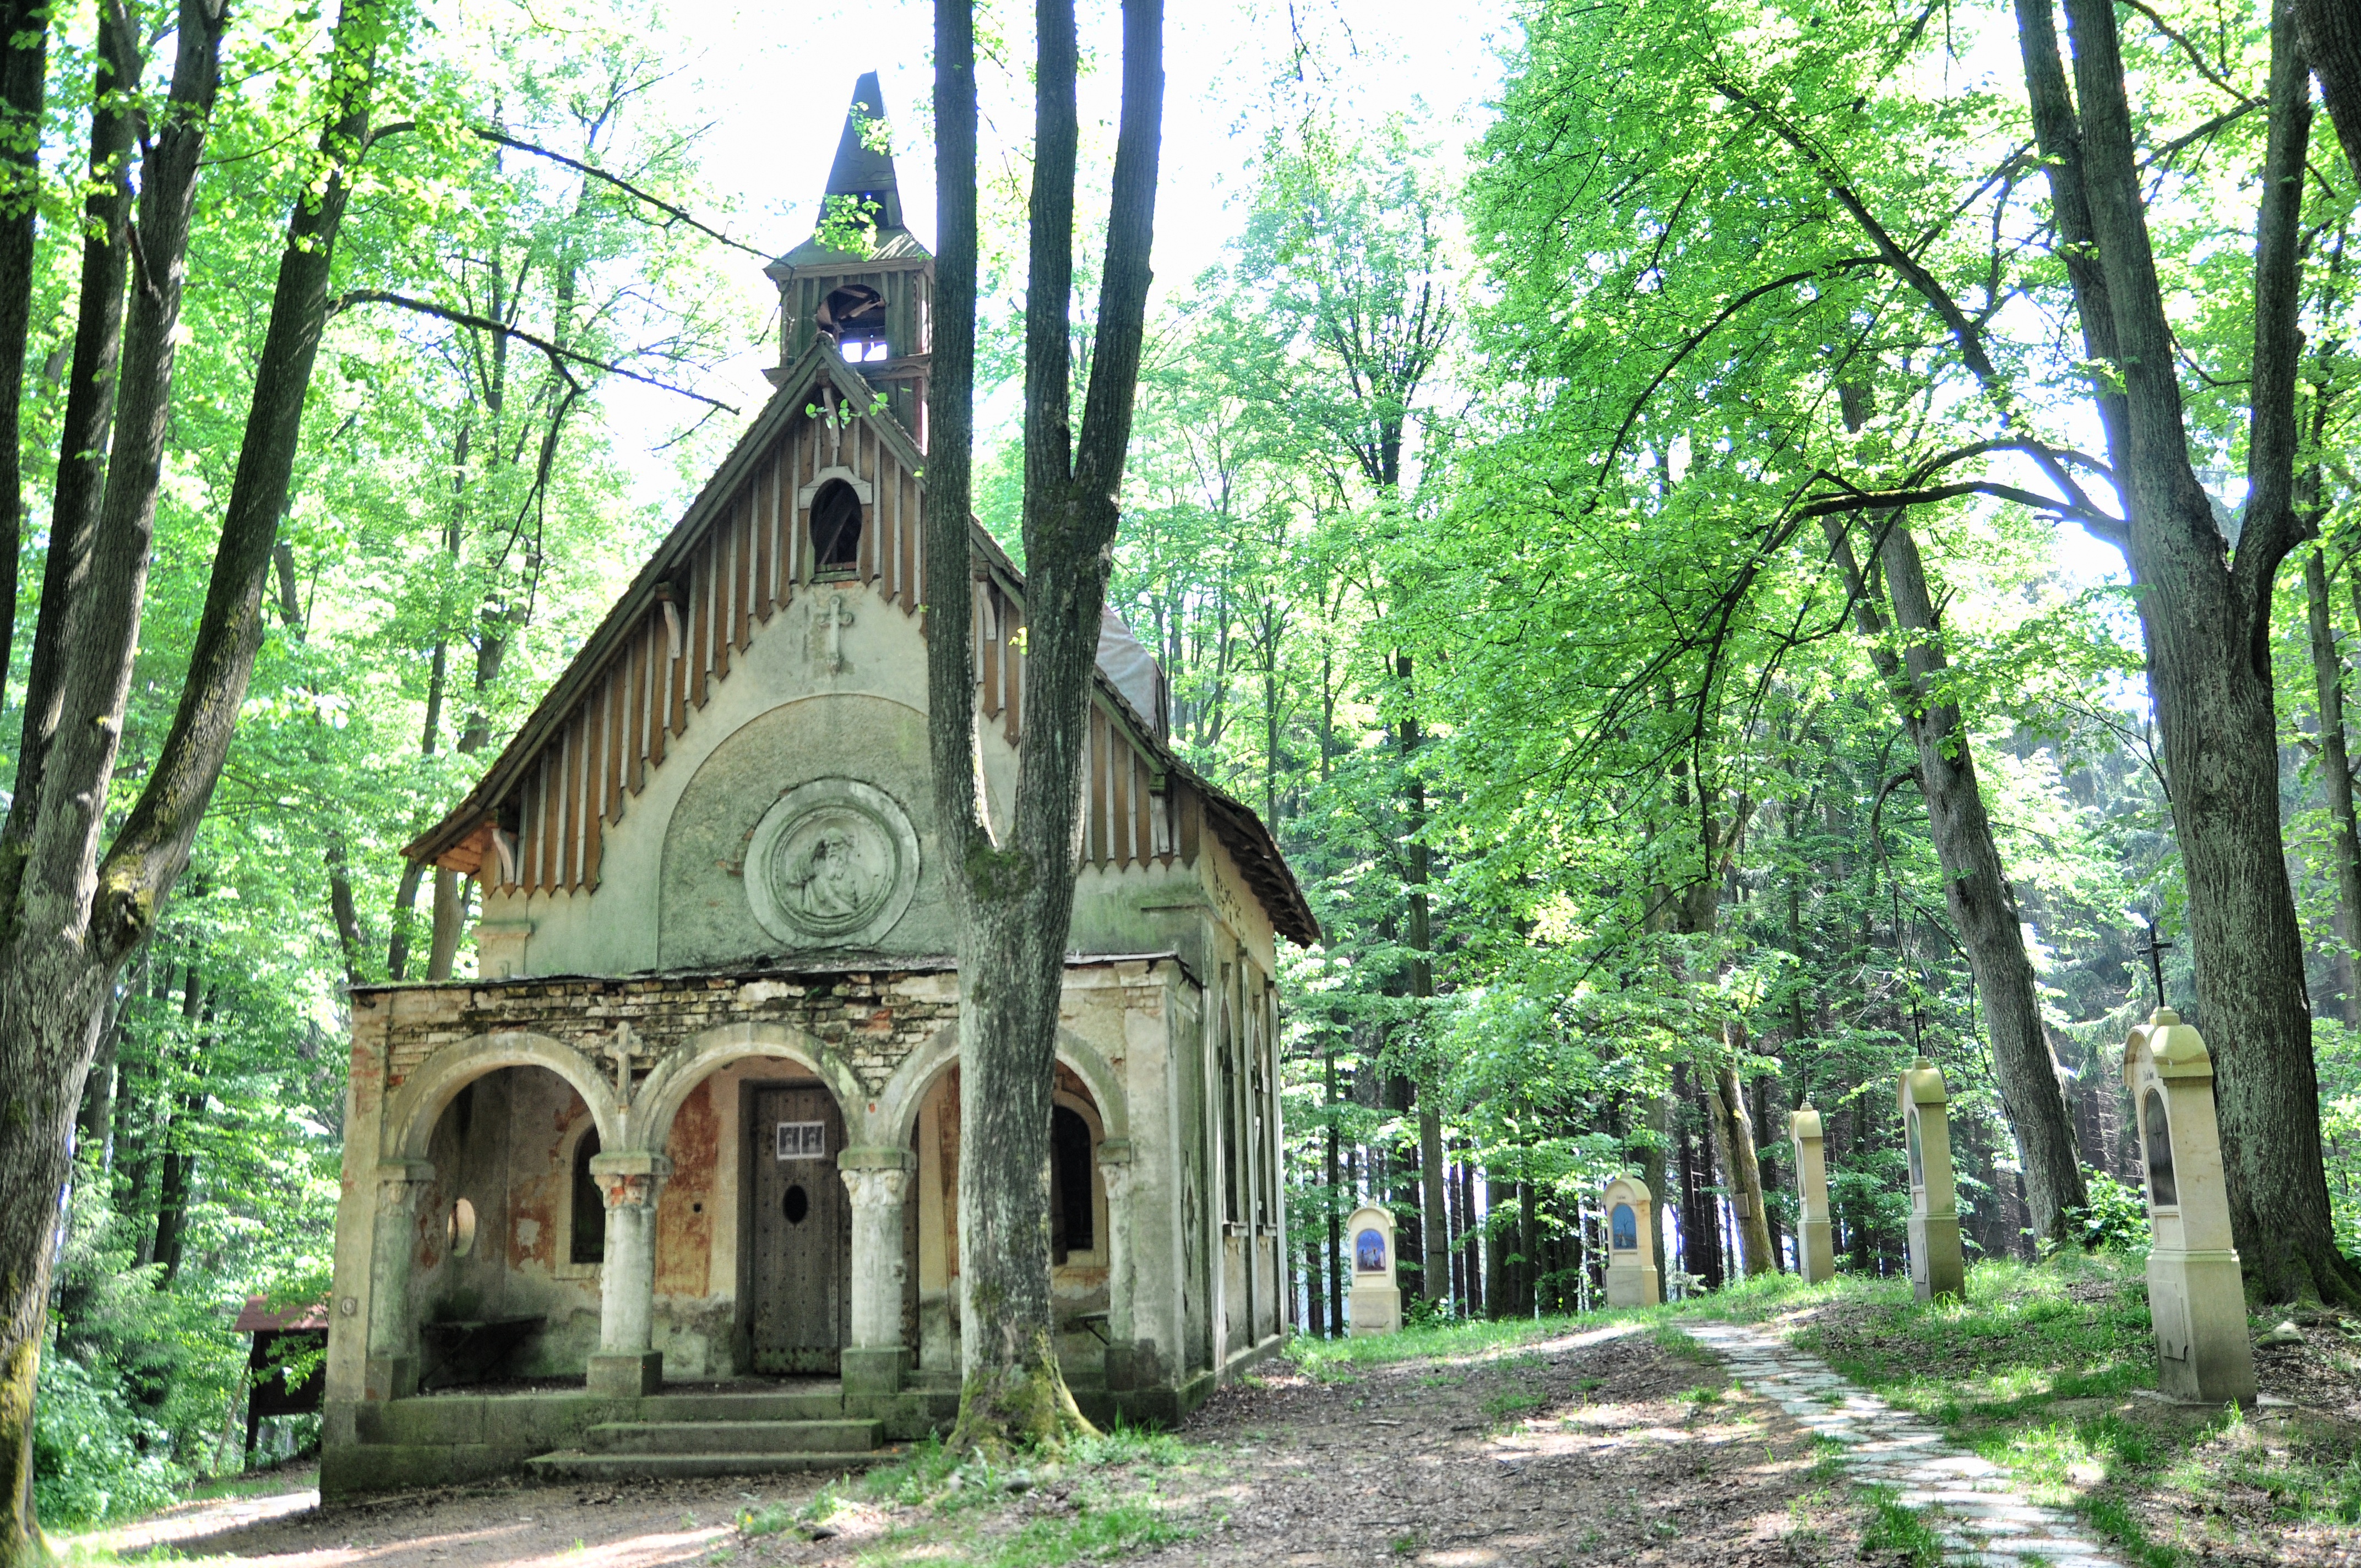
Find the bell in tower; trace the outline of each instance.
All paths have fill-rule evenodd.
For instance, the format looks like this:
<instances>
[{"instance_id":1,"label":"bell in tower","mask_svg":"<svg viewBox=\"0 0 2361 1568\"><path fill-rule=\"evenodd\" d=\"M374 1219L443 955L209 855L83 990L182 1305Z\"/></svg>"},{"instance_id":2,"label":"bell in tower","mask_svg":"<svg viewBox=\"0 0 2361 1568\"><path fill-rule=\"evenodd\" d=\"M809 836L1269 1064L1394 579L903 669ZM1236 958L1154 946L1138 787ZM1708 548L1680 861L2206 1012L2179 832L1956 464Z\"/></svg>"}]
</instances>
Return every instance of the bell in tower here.
<instances>
[{"instance_id":1,"label":"bell in tower","mask_svg":"<svg viewBox=\"0 0 2361 1568\"><path fill-rule=\"evenodd\" d=\"M886 398L888 409L922 447L934 263L931 254L906 229L878 81L875 72L863 73L856 84L828 182L820 222L811 237L764 269L781 287L781 365L768 375L774 384L783 383L791 367L820 345L853 367Z\"/></svg>"}]
</instances>

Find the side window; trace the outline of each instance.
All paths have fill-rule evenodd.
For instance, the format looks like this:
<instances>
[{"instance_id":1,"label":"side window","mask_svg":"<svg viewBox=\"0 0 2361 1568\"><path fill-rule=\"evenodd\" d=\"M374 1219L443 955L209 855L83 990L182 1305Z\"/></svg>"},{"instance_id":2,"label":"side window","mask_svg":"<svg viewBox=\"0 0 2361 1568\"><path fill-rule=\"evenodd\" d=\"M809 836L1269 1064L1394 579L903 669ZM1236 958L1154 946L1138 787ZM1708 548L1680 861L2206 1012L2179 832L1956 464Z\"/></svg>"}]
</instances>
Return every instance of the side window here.
<instances>
[{"instance_id":1,"label":"side window","mask_svg":"<svg viewBox=\"0 0 2361 1568\"><path fill-rule=\"evenodd\" d=\"M1095 1245L1093 1190L1093 1156L1089 1125L1082 1116L1062 1104L1052 1109L1052 1239L1055 1263L1066 1264L1070 1253L1092 1251Z\"/></svg>"},{"instance_id":2,"label":"side window","mask_svg":"<svg viewBox=\"0 0 2361 1568\"><path fill-rule=\"evenodd\" d=\"M597 1131L587 1131L577 1142L573 1166L571 1212L570 1261L576 1265L603 1263L606 1209L603 1195L590 1171L590 1161L600 1152L600 1142Z\"/></svg>"}]
</instances>

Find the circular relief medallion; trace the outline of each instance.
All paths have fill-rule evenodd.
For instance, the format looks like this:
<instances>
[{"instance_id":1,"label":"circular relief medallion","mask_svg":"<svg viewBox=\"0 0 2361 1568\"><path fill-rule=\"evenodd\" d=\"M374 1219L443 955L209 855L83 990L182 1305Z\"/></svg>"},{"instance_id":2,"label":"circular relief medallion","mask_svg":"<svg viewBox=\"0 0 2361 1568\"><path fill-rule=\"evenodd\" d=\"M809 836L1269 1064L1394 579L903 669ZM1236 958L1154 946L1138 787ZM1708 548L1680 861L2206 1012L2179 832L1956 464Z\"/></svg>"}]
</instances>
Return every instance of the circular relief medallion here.
<instances>
[{"instance_id":1,"label":"circular relief medallion","mask_svg":"<svg viewBox=\"0 0 2361 1568\"><path fill-rule=\"evenodd\" d=\"M872 942L883 937L900 918L914 894L918 868L917 839L900 806L884 792L852 779L832 778L811 781L786 793L766 812L749 839L744 878L754 915L768 933L791 945L847 946Z\"/></svg>"}]
</instances>

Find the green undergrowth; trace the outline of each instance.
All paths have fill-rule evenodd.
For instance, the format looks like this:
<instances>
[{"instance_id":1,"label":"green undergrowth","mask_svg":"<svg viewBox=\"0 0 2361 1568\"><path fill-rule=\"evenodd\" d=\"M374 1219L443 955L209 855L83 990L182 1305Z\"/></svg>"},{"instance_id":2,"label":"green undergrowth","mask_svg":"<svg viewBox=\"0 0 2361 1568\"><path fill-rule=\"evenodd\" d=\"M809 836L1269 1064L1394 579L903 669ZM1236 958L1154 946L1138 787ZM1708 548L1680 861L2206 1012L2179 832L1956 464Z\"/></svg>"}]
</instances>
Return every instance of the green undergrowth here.
<instances>
[{"instance_id":1,"label":"green undergrowth","mask_svg":"<svg viewBox=\"0 0 2361 1568\"><path fill-rule=\"evenodd\" d=\"M1330 1340L1297 1336L1290 1341L1284 1355L1303 1374L1323 1383L1352 1383L1363 1368L1424 1359L1444 1360L1518 1348L1596 1326L1607 1319L1595 1315L1494 1321L1477 1319L1408 1325L1399 1333Z\"/></svg>"},{"instance_id":2,"label":"green undergrowth","mask_svg":"<svg viewBox=\"0 0 2361 1568\"><path fill-rule=\"evenodd\" d=\"M864 1568L890 1568L902 1563L955 1562L987 1568L1049 1568L1082 1561L1101 1561L1187 1539L1196 1527L1180 1518L1163 1493L1170 1479L1217 1462L1217 1451L1185 1442L1175 1435L1119 1425L1107 1432L1070 1442L1055 1453L1035 1453L996 1464L983 1456L961 1457L931 1437L894 1465L875 1469L837 1498L827 1488L799 1513L844 1511L852 1497L894 1509L883 1537L858 1555ZM796 1517L781 1524L807 1528L826 1519Z\"/></svg>"},{"instance_id":3,"label":"green undergrowth","mask_svg":"<svg viewBox=\"0 0 2361 1568\"><path fill-rule=\"evenodd\" d=\"M1907 1280L1846 1277L1809 1288L1781 1276L1668 1309L1670 1319L1711 1318L1765 1323L1856 1383L1938 1425L1955 1442L2007 1469L2037 1501L2073 1508L2128 1560L2153 1568L2194 1562L2234 1541L2268 1547L2273 1530L2327 1527L2342 1534L2361 1521L2361 1465L2350 1435L2295 1422L2168 1406L2151 1398L2158 1372L2143 1273L2136 1259L2106 1252L2067 1255L2037 1266L1985 1261L1968 1271L1966 1300L1917 1303ZM1892 1535L1904 1528L1881 1503L1875 1529ZM2253 1499L2262 1502L2224 1514L2223 1498ZM1890 1548L1909 1550L1898 1534Z\"/></svg>"}]
</instances>

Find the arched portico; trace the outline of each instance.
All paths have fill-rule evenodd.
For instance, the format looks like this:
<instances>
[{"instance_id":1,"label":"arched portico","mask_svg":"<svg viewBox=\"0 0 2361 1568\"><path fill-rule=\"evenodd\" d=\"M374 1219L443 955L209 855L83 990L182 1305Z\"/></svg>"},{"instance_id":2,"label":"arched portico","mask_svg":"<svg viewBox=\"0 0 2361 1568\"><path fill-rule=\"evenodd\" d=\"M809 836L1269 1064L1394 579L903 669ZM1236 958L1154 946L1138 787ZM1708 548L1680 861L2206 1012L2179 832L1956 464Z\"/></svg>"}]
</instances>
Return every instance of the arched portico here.
<instances>
[{"instance_id":1,"label":"arched portico","mask_svg":"<svg viewBox=\"0 0 2361 1568\"><path fill-rule=\"evenodd\" d=\"M851 1143L859 1146L870 1142L868 1092L859 1078L836 1052L806 1032L779 1023L757 1022L713 1027L690 1037L686 1049L664 1060L637 1089L631 1116L633 1135L645 1149L661 1152L666 1146L681 1107L702 1081L719 1068L752 1057L797 1065L826 1084L842 1109Z\"/></svg>"},{"instance_id":2,"label":"arched portico","mask_svg":"<svg viewBox=\"0 0 2361 1568\"><path fill-rule=\"evenodd\" d=\"M426 1160L435 1124L453 1098L467 1084L500 1068L528 1066L545 1068L571 1086L588 1106L605 1148L622 1147L626 1134L625 1121L611 1087L578 1051L548 1036L516 1030L472 1036L441 1047L401 1083L383 1118L382 1157L389 1161Z\"/></svg>"},{"instance_id":3,"label":"arched portico","mask_svg":"<svg viewBox=\"0 0 2361 1568\"><path fill-rule=\"evenodd\" d=\"M938 1078L959 1059L957 1025L945 1026L907 1057L876 1097L873 1118L874 1142L881 1146L906 1147L909 1143L921 1103ZM1093 1046L1071 1031L1061 1028L1058 1034L1057 1059L1081 1078L1094 1101L1107 1141L1122 1140L1127 1145L1130 1136L1127 1101L1118 1074Z\"/></svg>"}]
</instances>

